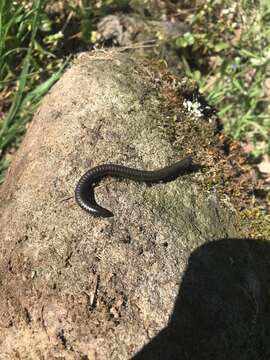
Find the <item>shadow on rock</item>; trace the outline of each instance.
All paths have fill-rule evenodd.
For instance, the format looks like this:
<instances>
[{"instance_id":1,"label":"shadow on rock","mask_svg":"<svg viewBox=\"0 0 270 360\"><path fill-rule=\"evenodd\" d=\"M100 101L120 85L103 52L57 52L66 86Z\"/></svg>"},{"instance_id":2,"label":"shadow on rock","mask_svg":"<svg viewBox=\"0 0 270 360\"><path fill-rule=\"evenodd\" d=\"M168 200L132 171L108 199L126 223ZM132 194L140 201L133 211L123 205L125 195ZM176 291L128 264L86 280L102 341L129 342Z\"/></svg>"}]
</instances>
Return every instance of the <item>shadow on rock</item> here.
<instances>
[{"instance_id":1,"label":"shadow on rock","mask_svg":"<svg viewBox=\"0 0 270 360\"><path fill-rule=\"evenodd\" d=\"M136 360L149 359L153 360L216 359L270 359L270 241L243 239L222 239L205 244L194 251L191 255L168 326L164 329L136 355L131 359Z\"/></svg>"}]
</instances>

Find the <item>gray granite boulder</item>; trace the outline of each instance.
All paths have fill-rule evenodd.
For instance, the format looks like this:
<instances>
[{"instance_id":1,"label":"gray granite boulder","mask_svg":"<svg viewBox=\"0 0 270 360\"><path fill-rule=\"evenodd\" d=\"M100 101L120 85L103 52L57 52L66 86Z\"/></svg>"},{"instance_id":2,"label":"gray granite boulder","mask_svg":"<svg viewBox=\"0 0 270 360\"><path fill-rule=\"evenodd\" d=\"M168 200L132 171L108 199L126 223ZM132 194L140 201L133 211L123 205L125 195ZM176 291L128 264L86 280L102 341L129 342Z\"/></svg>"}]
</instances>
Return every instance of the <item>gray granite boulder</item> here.
<instances>
[{"instance_id":1,"label":"gray granite boulder","mask_svg":"<svg viewBox=\"0 0 270 360\"><path fill-rule=\"evenodd\" d=\"M111 162L144 169L156 169L174 162L187 155L192 155L196 164L207 163L215 133L213 124L199 118L194 119L183 107L186 80L173 78L164 67L119 51L99 52L80 55L46 97L29 128L0 192L0 358L9 359L164 359L200 359L211 348L215 352L229 328L256 323L266 302L263 272L270 251L264 242L235 239L243 236L242 224L228 197L222 197L204 185L205 174L200 170L182 176L170 183L151 186L126 180L105 179L96 190L98 201L116 215L110 219L94 218L79 208L74 199L74 189L79 178L88 169L98 164Z\"/></svg>"}]
</instances>

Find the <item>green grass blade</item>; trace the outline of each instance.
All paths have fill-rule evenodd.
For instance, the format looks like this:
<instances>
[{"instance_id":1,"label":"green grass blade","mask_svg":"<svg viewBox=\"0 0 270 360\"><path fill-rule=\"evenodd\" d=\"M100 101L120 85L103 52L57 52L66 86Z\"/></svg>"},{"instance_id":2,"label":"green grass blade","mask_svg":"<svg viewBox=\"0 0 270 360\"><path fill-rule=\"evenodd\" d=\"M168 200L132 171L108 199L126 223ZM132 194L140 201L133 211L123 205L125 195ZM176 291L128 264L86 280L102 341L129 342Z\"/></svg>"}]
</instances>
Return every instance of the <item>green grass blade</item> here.
<instances>
[{"instance_id":1,"label":"green grass blade","mask_svg":"<svg viewBox=\"0 0 270 360\"><path fill-rule=\"evenodd\" d=\"M68 57L59 70L55 73L48 79L26 95L26 96L22 102L22 107L27 106L28 103L31 103L39 101L48 91L51 87L60 77L63 71L70 59L70 57Z\"/></svg>"},{"instance_id":2,"label":"green grass blade","mask_svg":"<svg viewBox=\"0 0 270 360\"><path fill-rule=\"evenodd\" d=\"M29 71L30 64L32 51L37 30L38 19L41 7L41 0L34 1L34 16L31 35L30 43L25 59L24 59L22 71L19 80L19 86L10 109L2 124L0 132L0 147L1 145L1 141L4 136L5 131L12 122L21 104L22 98L23 93L25 88L27 76Z\"/></svg>"}]
</instances>

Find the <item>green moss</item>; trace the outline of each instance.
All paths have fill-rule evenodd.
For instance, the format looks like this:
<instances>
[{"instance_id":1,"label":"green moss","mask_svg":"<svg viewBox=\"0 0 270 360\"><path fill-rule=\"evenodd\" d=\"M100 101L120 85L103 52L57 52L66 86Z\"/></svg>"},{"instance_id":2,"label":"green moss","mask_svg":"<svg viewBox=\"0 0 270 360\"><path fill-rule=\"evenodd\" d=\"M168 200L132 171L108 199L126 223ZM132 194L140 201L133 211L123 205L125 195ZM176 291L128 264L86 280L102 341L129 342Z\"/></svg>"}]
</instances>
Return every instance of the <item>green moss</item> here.
<instances>
[{"instance_id":1,"label":"green moss","mask_svg":"<svg viewBox=\"0 0 270 360\"><path fill-rule=\"evenodd\" d=\"M256 239L269 239L270 241L270 215L266 214L263 214L261 210L257 207L250 207L240 213L242 218L250 223L249 226L249 237Z\"/></svg>"},{"instance_id":2,"label":"green moss","mask_svg":"<svg viewBox=\"0 0 270 360\"><path fill-rule=\"evenodd\" d=\"M218 136L215 126L201 119L199 119L187 113L183 108L183 95L187 92L197 92L193 82L184 80L181 81L177 76L173 75L164 67L164 62L152 62L150 67L154 74L153 78L159 77L160 83L159 93L162 105L159 110L164 114L162 123L159 127L163 133L171 143L175 150L184 154L188 152L193 156L195 162L206 167L202 171L203 175L196 178L197 185L201 187L202 191L211 192L215 191L220 198L229 197L234 207L238 210L239 218L239 228L248 228L244 236L259 239L270 239L270 216L264 213L258 205L254 204L250 195L253 185L249 182L242 185L239 181L238 174L226 175L226 170L230 172L230 164L225 155L220 147ZM162 212L163 200L159 204ZM180 105L176 107L176 102Z\"/></svg>"}]
</instances>

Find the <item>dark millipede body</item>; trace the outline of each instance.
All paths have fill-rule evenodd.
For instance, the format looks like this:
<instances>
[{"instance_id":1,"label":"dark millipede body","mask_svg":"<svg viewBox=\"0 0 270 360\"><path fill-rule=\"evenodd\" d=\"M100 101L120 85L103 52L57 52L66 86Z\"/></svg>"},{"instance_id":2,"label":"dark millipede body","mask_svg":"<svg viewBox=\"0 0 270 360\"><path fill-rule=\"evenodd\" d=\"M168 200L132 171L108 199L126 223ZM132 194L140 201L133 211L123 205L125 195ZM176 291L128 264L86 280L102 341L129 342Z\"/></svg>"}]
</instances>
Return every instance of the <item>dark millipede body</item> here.
<instances>
[{"instance_id":1,"label":"dark millipede body","mask_svg":"<svg viewBox=\"0 0 270 360\"><path fill-rule=\"evenodd\" d=\"M139 182L151 183L166 182L173 180L190 168L192 161L192 157L187 157L182 160L174 164L158 170L150 171L139 170L115 164L105 164L97 166L87 171L80 179L75 190L75 198L80 207L92 215L104 217L112 217L114 213L98 205L95 200L94 188L99 182L103 178L108 176L113 177L130 179Z\"/></svg>"}]
</instances>

